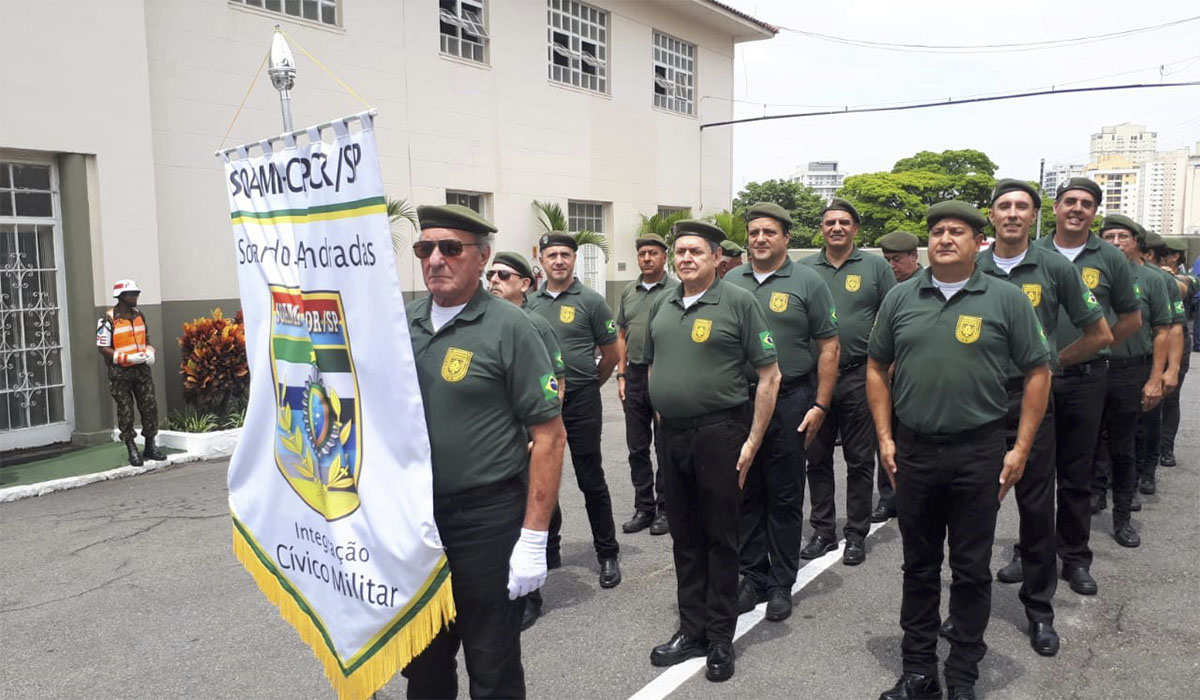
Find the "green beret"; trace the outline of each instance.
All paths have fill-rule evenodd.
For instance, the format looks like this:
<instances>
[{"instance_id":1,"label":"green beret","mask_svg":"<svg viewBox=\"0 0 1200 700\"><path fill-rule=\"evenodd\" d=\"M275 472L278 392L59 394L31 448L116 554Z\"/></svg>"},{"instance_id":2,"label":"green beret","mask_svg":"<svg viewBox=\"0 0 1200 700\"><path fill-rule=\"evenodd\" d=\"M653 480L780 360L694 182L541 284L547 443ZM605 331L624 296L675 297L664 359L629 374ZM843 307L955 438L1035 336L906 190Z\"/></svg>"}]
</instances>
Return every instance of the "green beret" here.
<instances>
[{"instance_id":1,"label":"green beret","mask_svg":"<svg viewBox=\"0 0 1200 700\"><path fill-rule=\"evenodd\" d=\"M516 271L521 277L532 280L534 277L531 266L525 257L518 253L514 252L501 252L494 255L493 263L500 263L506 265Z\"/></svg>"},{"instance_id":2,"label":"green beret","mask_svg":"<svg viewBox=\"0 0 1200 700\"><path fill-rule=\"evenodd\" d=\"M639 236L635 240L635 249L639 249L644 246L651 245L656 245L666 250L668 247L666 242L661 236L656 233L646 233Z\"/></svg>"},{"instance_id":3,"label":"green beret","mask_svg":"<svg viewBox=\"0 0 1200 700\"><path fill-rule=\"evenodd\" d=\"M919 238L915 235L906 231L898 230L889 233L879 238L877 242L878 246L885 252L912 252L916 250L919 244Z\"/></svg>"},{"instance_id":4,"label":"green beret","mask_svg":"<svg viewBox=\"0 0 1200 700\"><path fill-rule=\"evenodd\" d=\"M706 221L691 219L693 220L681 220L675 223L673 229L675 239L683 235L693 235L700 236L714 243L719 244L726 239L726 235L722 229L711 223Z\"/></svg>"},{"instance_id":5,"label":"green beret","mask_svg":"<svg viewBox=\"0 0 1200 700\"><path fill-rule=\"evenodd\" d=\"M444 228L464 231L483 236L494 233L498 230L493 224L468 207L452 204L450 205L423 205L417 207L417 214L421 230L429 228Z\"/></svg>"},{"instance_id":6,"label":"green beret","mask_svg":"<svg viewBox=\"0 0 1200 700\"><path fill-rule=\"evenodd\" d=\"M1014 191L1021 191L1029 194L1033 202L1035 209L1040 209L1042 205L1041 197L1033 185L1028 182L1022 180L1010 178L998 180L993 189L990 202L994 203L998 198L1007 193Z\"/></svg>"},{"instance_id":7,"label":"green beret","mask_svg":"<svg viewBox=\"0 0 1200 700\"><path fill-rule=\"evenodd\" d=\"M1146 249L1164 247L1166 243L1162 236L1154 232L1145 232L1143 237L1139 237L1139 241L1142 242Z\"/></svg>"},{"instance_id":8,"label":"green beret","mask_svg":"<svg viewBox=\"0 0 1200 700\"><path fill-rule=\"evenodd\" d=\"M566 246L570 248L574 251L578 251L578 244L574 237L567 233L559 231L552 231L542 235L539 241L539 246L540 250L544 250L549 247L556 246Z\"/></svg>"},{"instance_id":9,"label":"green beret","mask_svg":"<svg viewBox=\"0 0 1200 700\"><path fill-rule=\"evenodd\" d=\"M949 218L958 219L968 224L977 233L981 233L987 223L986 219L977 208L965 202L957 200L949 200L932 205L927 212L926 220L927 230L931 230L939 221Z\"/></svg>"},{"instance_id":10,"label":"green beret","mask_svg":"<svg viewBox=\"0 0 1200 700\"><path fill-rule=\"evenodd\" d=\"M1183 253L1187 253L1187 246L1184 240L1176 238L1164 239L1166 247L1170 250L1176 252Z\"/></svg>"},{"instance_id":11,"label":"green beret","mask_svg":"<svg viewBox=\"0 0 1200 700\"><path fill-rule=\"evenodd\" d=\"M822 217L829 211L833 210L844 211L850 214L856 225L859 225L861 222L859 214L854 206L847 200L840 198L834 197L826 207L821 212Z\"/></svg>"},{"instance_id":12,"label":"green beret","mask_svg":"<svg viewBox=\"0 0 1200 700\"><path fill-rule=\"evenodd\" d=\"M744 214L744 220L748 222L756 218L772 218L784 224L785 229L791 229L793 222L789 213L781 206L772 202L759 202L749 207Z\"/></svg>"},{"instance_id":13,"label":"green beret","mask_svg":"<svg viewBox=\"0 0 1200 700\"><path fill-rule=\"evenodd\" d=\"M1145 240L1146 236L1146 231L1139 224L1128 217L1120 214L1110 214L1105 216L1100 227L1101 232L1111 229L1126 229L1132 233L1140 240Z\"/></svg>"},{"instance_id":14,"label":"green beret","mask_svg":"<svg viewBox=\"0 0 1200 700\"><path fill-rule=\"evenodd\" d=\"M1059 184L1056 193L1056 201L1062 197L1065 192L1076 189L1086 191L1092 194L1098 207L1102 200L1102 191L1099 185L1091 179L1084 177L1073 177Z\"/></svg>"},{"instance_id":15,"label":"green beret","mask_svg":"<svg viewBox=\"0 0 1200 700\"><path fill-rule=\"evenodd\" d=\"M726 239L726 240L721 241L720 246L725 255L732 257L742 256L745 252L743 248L731 240Z\"/></svg>"}]
</instances>

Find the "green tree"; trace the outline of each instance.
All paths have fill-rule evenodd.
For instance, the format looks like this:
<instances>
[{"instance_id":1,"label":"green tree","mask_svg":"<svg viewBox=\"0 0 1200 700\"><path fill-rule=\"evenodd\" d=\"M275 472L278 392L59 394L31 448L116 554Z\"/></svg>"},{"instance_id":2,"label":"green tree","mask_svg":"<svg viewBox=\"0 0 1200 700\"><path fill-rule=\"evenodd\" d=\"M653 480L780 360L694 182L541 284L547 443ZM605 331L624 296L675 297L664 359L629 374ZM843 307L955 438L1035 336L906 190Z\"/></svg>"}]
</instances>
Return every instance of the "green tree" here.
<instances>
[{"instance_id":1,"label":"green tree","mask_svg":"<svg viewBox=\"0 0 1200 700\"><path fill-rule=\"evenodd\" d=\"M762 182L751 182L734 198L732 213L742 217L748 207L759 202L773 202L786 209L794 220L788 247L811 247L814 234L819 236L819 228L821 213L827 203L812 188L792 181L775 179Z\"/></svg>"},{"instance_id":2,"label":"green tree","mask_svg":"<svg viewBox=\"0 0 1200 700\"><path fill-rule=\"evenodd\" d=\"M649 233L660 235L666 241L670 241L675 223L681 220L693 218L690 210L681 210L664 215L659 212L651 216L640 215L641 220L638 227L637 234L639 236Z\"/></svg>"},{"instance_id":3,"label":"green tree","mask_svg":"<svg viewBox=\"0 0 1200 700\"><path fill-rule=\"evenodd\" d=\"M406 225L415 229L420 225L416 213L416 209L403 198L397 198L385 197L386 212L388 217L393 247L397 252L407 245L407 238L404 232Z\"/></svg>"},{"instance_id":4,"label":"green tree","mask_svg":"<svg viewBox=\"0 0 1200 700\"><path fill-rule=\"evenodd\" d=\"M570 233L579 245L588 244L594 244L601 248L607 262L610 256L610 248L607 239L602 233L591 231L580 231L572 233L568 231L569 221L559 204L555 203L533 200L532 205L537 215L537 223L543 232L557 231Z\"/></svg>"}]
</instances>

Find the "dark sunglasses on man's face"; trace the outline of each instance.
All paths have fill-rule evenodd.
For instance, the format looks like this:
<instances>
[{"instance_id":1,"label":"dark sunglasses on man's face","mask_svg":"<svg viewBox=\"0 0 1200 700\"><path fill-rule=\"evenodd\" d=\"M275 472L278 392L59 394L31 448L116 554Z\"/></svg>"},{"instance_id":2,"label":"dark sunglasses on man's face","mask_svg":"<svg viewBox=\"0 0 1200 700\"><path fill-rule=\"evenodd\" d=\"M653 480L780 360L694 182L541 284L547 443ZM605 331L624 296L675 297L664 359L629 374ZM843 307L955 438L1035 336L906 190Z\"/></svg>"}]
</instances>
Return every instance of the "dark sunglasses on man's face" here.
<instances>
[{"instance_id":1,"label":"dark sunglasses on man's face","mask_svg":"<svg viewBox=\"0 0 1200 700\"><path fill-rule=\"evenodd\" d=\"M514 272L503 270L488 270L485 275L486 280L490 282L494 277L498 276L500 280L507 282L517 274Z\"/></svg>"},{"instance_id":2,"label":"dark sunglasses on man's face","mask_svg":"<svg viewBox=\"0 0 1200 700\"><path fill-rule=\"evenodd\" d=\"M480 245L475 243L465 243L456 239L443 239L436 241L418 241L413 244L413 251L417 258L422 259L426 259L430 257L436 247L443 257L457 257L462 255L464 251L464 246L469 246Z\"/></svg>"}]
</instances>

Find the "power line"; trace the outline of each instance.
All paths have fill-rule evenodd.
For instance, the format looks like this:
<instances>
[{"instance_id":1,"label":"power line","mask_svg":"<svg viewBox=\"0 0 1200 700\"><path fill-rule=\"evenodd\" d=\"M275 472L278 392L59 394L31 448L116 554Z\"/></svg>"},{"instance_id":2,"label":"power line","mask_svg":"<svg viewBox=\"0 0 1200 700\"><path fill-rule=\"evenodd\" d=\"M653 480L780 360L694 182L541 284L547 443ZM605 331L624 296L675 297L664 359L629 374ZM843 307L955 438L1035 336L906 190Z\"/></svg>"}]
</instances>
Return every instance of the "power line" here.
<instances>
[{"instance_id":1,"label":"power line","mask_svg":"<svg viewBox=\"0 0 1200 700\"><path fill-rule=\"evenodd\" d=\"M1050 95L1057 95L1092 92L1195 86L1200 86L1200 81L1147 84L1133 84L1045 90L958 99L950 98L941 101L893 106L846 108L836 110L770 115L714 122L700 125L700 129L770 120L863 113L902 111L968 104L1008 100Z\"/></svg>"},{"instance_id":2,"label":"power line","mask_svg":"<svg viewBox=\"0 0 1200 700\"><path fill-rule=\"evenodd\" d=\"M982 53L1005 53L1044 50L1077 46L1127 37L1172 27L1200 20L1200 15L1147 26L1107 33L1062 39L1033 42L988 44L932 44L885 42L832 35L781 26L780 30L818 40L869 49L916 53L950 53L959 54Z\"/></svg>"}]
</instances>

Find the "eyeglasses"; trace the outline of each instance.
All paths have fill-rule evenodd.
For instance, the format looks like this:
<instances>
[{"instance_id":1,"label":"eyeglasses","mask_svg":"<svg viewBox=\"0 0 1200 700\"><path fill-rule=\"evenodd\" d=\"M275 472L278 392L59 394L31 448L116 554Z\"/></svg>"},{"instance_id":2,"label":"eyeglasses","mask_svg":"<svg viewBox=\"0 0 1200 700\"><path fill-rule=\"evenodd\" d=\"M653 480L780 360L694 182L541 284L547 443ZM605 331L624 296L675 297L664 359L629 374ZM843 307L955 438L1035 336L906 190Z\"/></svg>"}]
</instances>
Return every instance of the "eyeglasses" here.
<instances>
[{"instance_id":1,"label":"eyeglasses","mask_svg":"<svg viewBox=\"0 0 1200 700\"><path fill-rule=\"evenodd\" d=\"M490 270L485 273L486 280L490 282L494 277L498 276L501 281L508 281L517 274L511 271L503 270Z\"/></svg>"},{"instance_id":2,"label":"eyeglasses","mask_svg":"<svg viewBox=\"0 0 1200 700\"><path fill-rule=\"evenodd\" d=\"M443 239L436 241L418 241L413 244L413 250L416 257L420 259L426 259L430 257L436 247L443 257L457 257L463 254L465 246L477 246L477 243L465 243L456 239Z\"/></svg>"}]
</instances>

